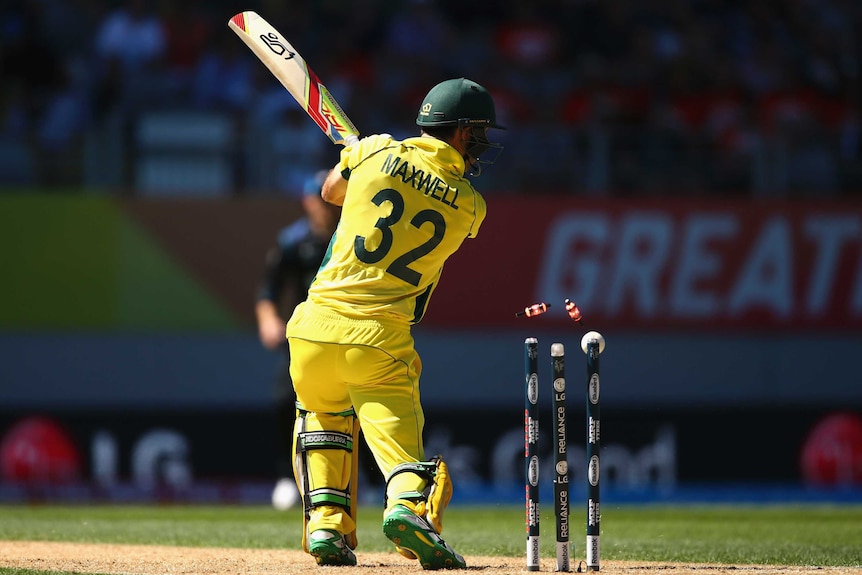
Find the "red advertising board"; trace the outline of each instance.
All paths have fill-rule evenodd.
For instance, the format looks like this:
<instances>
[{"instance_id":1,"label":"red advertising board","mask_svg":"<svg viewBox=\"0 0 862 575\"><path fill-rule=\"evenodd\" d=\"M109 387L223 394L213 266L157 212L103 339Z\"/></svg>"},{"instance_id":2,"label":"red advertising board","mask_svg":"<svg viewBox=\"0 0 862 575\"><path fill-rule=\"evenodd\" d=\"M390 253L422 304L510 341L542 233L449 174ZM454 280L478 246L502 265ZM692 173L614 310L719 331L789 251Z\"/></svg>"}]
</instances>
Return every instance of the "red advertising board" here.
<instances>
[{"instance_id":1,"label":"red advertising board","mask_svg":"<svg viewBox=\"0 0 862 575\"><path fill-rule=\"evenodd\" d=\"M550 325L570 322L562 304L566 297L576 302L582 311L586 327L634 329L757 330L800 330L841 331L862 329L862 207L859 203L817 202L654 200L608 201L556 196L525 197L488 197L488 216L476 239L466 241L460 252L449 260L422 325L464 328L513 327L524 321L543 321ZM545 316L529 320L514 317L517 311L542 300L553 306Z\"/></svg>"}]
</instances>

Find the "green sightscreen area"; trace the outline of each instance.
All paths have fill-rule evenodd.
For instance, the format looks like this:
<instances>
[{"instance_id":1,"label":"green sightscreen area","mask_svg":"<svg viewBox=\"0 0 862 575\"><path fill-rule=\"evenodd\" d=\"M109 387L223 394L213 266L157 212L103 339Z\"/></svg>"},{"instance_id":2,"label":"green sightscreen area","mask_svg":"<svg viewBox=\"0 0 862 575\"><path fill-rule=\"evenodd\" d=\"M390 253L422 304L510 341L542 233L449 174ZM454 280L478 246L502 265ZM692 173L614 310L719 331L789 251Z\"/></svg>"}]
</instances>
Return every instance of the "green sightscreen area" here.
<instances>
[{"instance_id":1,"label":"green sightscreen area","mask_svg":"<svg viewBox=\"0 0 862 575\"><path fill-rule=\"evenodd\" d=\"M0 330L228 330L238 327L237 319L141 228L124 213L113 199L93 196L46 194L0 194L0 269L4 270L0 288Z\"/></svg>"}]
</instances>

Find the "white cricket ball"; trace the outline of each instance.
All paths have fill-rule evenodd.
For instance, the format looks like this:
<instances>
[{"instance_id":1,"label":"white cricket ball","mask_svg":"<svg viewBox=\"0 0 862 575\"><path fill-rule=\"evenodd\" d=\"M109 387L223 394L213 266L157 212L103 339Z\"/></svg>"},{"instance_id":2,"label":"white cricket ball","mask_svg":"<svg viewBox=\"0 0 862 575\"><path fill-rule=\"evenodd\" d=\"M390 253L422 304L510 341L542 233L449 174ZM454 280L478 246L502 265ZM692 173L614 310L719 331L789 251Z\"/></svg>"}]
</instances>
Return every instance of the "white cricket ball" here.
<instances>
[{"instance_id":1,"label":"white cricket ball","mask_svg":"<svg viewBox=\"0 0 862 575\"><path fill-rule=\"evenodd\" d=\"M278 511L286 511L296 506L302 500L293 478L282 478L277 483L272 494L272 505Z\"/></svg>"},{"instance_id":2,"label":"white cricket ball","mask_svg":"<svg viewBox=\"0 0 862 575\"><path fill-rule=\"evenodd\" d=\"M600 354L604 351L605 347L605 339L599 332L595 331L589 331L582 337L581 342L581 347L584 353L588 353L588 345L590 341L594 340L598 340L599 352Z\"/></svg>"}]
</instances>

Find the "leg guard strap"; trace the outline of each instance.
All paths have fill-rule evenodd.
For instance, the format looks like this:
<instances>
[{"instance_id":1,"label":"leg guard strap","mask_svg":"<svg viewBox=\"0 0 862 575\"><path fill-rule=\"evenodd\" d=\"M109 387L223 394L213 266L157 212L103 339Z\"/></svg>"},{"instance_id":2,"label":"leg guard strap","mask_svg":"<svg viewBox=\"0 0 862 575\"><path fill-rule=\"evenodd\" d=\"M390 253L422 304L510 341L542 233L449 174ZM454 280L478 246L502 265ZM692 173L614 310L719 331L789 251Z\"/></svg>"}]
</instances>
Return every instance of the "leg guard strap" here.
<instances>
[{"instance_id":1,"label":"leg guard strap","mask_svg":"<svg viewBox=\"0 0 862 575\"><path fill-rule=\"evenodd\" d=\"M412 473L427 481L422 491L408 492L393 494L394 498L407 506L418 515L426 518L438 533L442 533L443 527L442 521L443 513L450 502L453 492L453 487L447 466L443 460L442 456L438 455L428 462L422 462L402 464L394 468L387 479L387 488L389 483L397 474L407 472ZM389 509L388 492L386 509Z\"/></svg>"},{"instance_id":2,"label":"leg guard strap","mask_svg":"<svg viewBox=\"0 0 862 575\"><path fill-rule=\"evenodd\" d=\"M331 431L309 431L304 432L300 432L297 437L297 453L305 452L310 449L343 449L349 452L353 452L353 436L343 433Z\"/></svg>"},{"instance_id":3,"label":"leg guard strap","mask_svg":"<svg viewBox=\"0 0 862 575\"><path fill-rule=\"evenodd\" d=\"M436 472L437 465L436 458L428 462L411 462L400 464L393 468L386 480L387 487L394 477L402 473L411 473L417 475L426 481L426 486L421 492L417 491L405 492L394 495L394 499L401 499L416 502L427 500ZM385 503L385 508L388 508L389 502L389 497L387 492Z\"/></svg>"}]
</instances>

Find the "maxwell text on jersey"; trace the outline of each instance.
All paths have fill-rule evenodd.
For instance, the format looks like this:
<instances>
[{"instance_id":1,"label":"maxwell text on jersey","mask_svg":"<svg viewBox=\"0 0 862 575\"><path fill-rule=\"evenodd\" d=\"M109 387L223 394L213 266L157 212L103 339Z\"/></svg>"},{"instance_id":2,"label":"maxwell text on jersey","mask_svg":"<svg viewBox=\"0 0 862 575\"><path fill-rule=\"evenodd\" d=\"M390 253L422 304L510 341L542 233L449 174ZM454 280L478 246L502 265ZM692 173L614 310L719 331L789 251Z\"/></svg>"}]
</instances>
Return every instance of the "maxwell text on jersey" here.
<instances>
[{"instance_id":1,"label":"maxwell text on jersey","mask_svg":"<svg viewBox=\"0 0 862 575\"><path fill-rule=\"evenodd\" d=\"M439 201L455 210L459 209L456 203L458 195L458 189L447 185L442 179L431 173L425 174L423 170L411 165L400 157L389 154L381 166L381 171L394 178L400 178L403 183L408 184L425 195Z\"/></svg>"}]
</instances>

